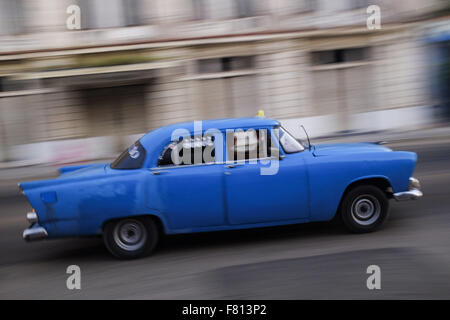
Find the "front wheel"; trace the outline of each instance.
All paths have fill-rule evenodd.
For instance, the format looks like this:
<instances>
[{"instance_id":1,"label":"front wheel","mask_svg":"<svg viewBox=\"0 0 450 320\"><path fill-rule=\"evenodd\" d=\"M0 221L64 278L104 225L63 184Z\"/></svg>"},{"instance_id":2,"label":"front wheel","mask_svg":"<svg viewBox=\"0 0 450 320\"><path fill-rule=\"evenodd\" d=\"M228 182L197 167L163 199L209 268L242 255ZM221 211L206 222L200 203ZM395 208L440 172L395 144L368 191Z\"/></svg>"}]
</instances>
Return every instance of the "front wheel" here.
<instances>
[{"instance_id":1,"label":"front wheel","mask_svg":"<svg viewBox=\"0 0 450 320\"><path fill-rule=\"evenodd\" d=\"M158 229L153 220L149 217L134 217L111 221L106 224L103 230L103 239L106 247L112 255L120 259L134 259L150 255L157 243L158 239Z\"/></svg>"},{"instance_id":2,"label":"front wheel","mask_svg":"<svg viewBox=\"0 0 450 320\"><path fill-rule=\"evenodd\" d=\"M389 210L389 202L384 192L375 186L367 185L363 185L354 188L345 195L340 208L340 213L344 224L349 231L356 233L365 233L374 231L380 227L384 223L388 216Z\"/></svg>"}]
</instances>

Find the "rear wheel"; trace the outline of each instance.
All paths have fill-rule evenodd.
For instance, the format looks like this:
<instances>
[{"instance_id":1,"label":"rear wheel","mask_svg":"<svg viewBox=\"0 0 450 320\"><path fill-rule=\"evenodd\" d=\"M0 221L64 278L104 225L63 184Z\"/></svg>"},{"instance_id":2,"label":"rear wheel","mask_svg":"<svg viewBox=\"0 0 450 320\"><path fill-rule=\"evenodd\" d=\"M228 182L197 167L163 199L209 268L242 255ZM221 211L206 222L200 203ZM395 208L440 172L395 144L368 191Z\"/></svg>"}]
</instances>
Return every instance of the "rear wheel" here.
<instances>
[{"instance_id":1,"label":"rear wheel","mask_svg":"<svg viewBox=\"0 0 450 320\"><path fill-rule=\"evenodd\" d=\"M344 224L349 231L356 233L363 233L375 231L377 229L384 223L388 216L389 210L389 202L384 192L375 186L369 185L362 185L354 188L347 192L341 204L340 213Z\"/></svg>"},{"instance_id":2,"label":"rear wheel","mask_svg":"<svg viewBox=\"0 0 450 320\"><path fill-rule=\"evenodd\" d=\"M153 220L149 217L135 217L108 222L105 226L103 232L103 239L106 247L110 252L111 254L120 259L134 259L150 255L156 246L158 239L158 229Z\"/></svg>"}]
</instances>

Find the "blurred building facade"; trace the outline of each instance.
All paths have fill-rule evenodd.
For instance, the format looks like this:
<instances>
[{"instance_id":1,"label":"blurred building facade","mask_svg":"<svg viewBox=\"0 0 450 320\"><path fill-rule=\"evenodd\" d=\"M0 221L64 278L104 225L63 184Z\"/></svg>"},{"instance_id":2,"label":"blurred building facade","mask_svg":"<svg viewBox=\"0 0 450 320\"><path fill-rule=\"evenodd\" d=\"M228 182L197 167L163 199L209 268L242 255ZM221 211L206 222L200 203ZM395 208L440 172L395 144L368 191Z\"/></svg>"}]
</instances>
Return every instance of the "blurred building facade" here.
<instances>
[{"instance_id":1,"label":"blurred building facade","mask_svg":"<svg viewBox=\"0 0 450 320\"><path fill-rule=\"evenodd\" d=\"M339 132L381 130L399 127L425 125L434 119L434 106L448 103L448 3L441 0L341 0L152 0L0 0L0 162L21 161L25 163L70 162L110 157L146 131L170 123L212 118L252 116L261 108L270 117L279 119L295 133L299 120L310 127L314 136ZM370 14L366 10L369 5L378 5L381 10L381 29L369 30L366 23ZM71 14L66 8L74 4L80 7L81 30L67 30L66 22ZM447 65L447 78L435 75L444 68L440 64ZM435 71L429 65L440 59ZM437 80L433 92L429 79Z\"/></svg>"}]
</instances>

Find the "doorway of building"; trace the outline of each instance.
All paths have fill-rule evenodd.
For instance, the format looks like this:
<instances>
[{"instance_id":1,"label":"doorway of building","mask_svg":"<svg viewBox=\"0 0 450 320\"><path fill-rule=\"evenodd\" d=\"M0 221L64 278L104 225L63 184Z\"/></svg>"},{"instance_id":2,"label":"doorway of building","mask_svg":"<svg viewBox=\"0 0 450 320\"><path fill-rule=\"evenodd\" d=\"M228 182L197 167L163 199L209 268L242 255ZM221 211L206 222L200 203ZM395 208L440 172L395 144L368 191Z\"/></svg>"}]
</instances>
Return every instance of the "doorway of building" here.
<instances>
[{"instance_id":1,"label":"doorway of building","mask_svg":"<svg viewBox=\"0 0 450 320\"><path fill-rule=\"evenodd\" d=\"M87 133L89 137L100 136L109 136L114 137L115 147L119 150L124 149L129 143L128 136L132 135L145 133L147 128L146 117L146 106L145 91L146 85L140 84L138 85L132 85L98 88L81 89L81 94L87 121Z\"/></svg>"}]
</instances>

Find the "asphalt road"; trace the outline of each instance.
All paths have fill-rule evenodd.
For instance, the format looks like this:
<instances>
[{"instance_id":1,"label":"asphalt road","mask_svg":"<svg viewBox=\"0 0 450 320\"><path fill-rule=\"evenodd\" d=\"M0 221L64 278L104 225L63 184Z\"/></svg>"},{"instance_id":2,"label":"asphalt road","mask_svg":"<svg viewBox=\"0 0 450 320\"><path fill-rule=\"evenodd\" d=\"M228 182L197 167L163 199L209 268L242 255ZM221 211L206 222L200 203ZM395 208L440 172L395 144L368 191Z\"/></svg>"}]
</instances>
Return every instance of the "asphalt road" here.
<instances>
[{"instance_id":1,"label":"asphalt road","mask_svg":"<svg viewBox=\"0 0 450 320\"><path fill-rule=\"evenodd\" d=\"M23 197L0 198L0 299L30 299L136 299L302 299L349 298L380 299L450 298L450 142L441 139L390 146L397 150L411 150L418 153L419 161L415 175L421 180L425 196L421 200L398 203L391 200L391 216L384 228L376 233L361 235L347 234L340 225L321 223L265 229L167 237L152 257L131 261L116 261L106 252L99 238L44 241L26 244L21 237L22 230L26 227L25 214L29 208ZM68 290L66 286L66 268L73 263L81 267L81 290ZM381 290L368 290L366 286L367 275L366 270L369 265L378 265L381 269Z\"/></svg>"}]
</instances>

